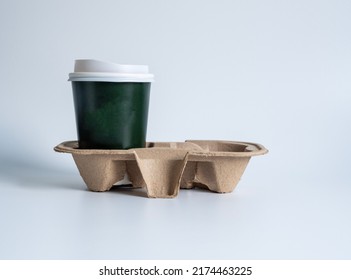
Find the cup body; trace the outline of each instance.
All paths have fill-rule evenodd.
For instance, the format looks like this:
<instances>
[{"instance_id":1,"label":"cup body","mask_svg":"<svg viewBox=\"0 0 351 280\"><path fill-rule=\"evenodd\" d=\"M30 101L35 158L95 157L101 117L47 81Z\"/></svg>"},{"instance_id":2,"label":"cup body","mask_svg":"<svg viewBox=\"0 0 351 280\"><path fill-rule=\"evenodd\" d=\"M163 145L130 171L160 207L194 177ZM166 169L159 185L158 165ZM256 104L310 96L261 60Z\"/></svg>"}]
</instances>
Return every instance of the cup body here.
<instances>
[{"instance_id":1,"label":"cup body","mask_svg":"<svg viewBox=\"0 0 351 280\"><path fill-rule=\"evenodd\" d=\"M79 148L86 149L124 149L145 147L147 129L148 113L151 83L147 82L116 82L94 81L72 81L72 86L74 102Z\"/></svg>"}]
</instances>

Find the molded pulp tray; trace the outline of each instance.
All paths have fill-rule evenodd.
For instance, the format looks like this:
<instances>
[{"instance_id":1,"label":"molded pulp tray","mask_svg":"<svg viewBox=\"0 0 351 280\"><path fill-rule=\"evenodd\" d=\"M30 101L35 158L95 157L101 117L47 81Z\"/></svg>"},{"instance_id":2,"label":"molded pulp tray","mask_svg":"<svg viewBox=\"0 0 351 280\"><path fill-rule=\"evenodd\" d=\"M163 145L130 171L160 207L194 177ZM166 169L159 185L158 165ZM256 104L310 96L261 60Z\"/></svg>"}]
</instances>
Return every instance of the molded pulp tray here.
<instances>
[{"instance_id":1,"label":"molded pulp tray","mask_svg":"<svg viewBox=\"0 0 351 280\"><path fill-rule=\"evenodd\" d=\"M188 140L184 142L150 142L143 148L124 150L108 150L78 149L78 141L68 141L60 144L53 149L58 152L71 153L82 177L90 191L108 191L116 183L128 178L132 184L134 188L146 187L148 197L163 198L169 198L177 196L180 188L191 188L195 186L207 187L211 191L222 193L232 192L237 185L251 157L264 154L268 152L262 145L254 143L227 141Z\"/></svg>"}]
</instances>

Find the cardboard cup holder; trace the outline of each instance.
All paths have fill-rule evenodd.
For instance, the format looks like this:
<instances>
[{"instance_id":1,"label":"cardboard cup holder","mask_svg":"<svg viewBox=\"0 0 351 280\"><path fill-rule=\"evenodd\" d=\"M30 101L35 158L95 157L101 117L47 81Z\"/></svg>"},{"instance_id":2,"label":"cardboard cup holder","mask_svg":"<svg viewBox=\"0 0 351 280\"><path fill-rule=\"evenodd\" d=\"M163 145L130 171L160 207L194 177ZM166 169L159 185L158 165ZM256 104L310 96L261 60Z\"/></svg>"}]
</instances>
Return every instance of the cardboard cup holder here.
<instances>
[{"instance_id":1,"label":"cardboard cup holder","mask_svg":"<svg viewBox=\"0 0 351 280\"><path fill-rule=\"evenodd\" d=\"M112 150L78 149L78 141L69 141L61 143L54 148L55 152L68 153L72 155L80 173L89 190L100 192L107 191L120 182L126 181L130 182L133 188L146 188L148 197L159 198L171 198L177 196L180 188L188 189L198 186L207 188L211 191L219 193L228 193L233 191L237 185L251 157L265 154L269 151L260 144L244 142L204 140L188 140L184 142L150 142L146 144L146 148L141 148L125 150Z\"/></svg>"}]
</instances>

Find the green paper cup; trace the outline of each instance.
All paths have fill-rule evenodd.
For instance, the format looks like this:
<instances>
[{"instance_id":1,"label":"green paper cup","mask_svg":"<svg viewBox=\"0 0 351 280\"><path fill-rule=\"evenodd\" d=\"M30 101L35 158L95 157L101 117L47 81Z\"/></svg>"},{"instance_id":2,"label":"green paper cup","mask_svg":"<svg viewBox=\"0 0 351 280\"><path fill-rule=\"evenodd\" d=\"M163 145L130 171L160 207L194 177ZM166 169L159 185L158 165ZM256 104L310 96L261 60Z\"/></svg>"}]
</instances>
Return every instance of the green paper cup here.
<instances>
[{"instance_id":1,"label":"green paper cup","mask_svg":"<svg viewBox=\"0 0 351 280\"><path fill-rule=\"evenodd\" d=\"M75 65L75 72L69 74L69 79L72 83L78 140L80 149L119 149L140 148L145 147L147 128L148 113L151 81L153 81L153 75L148 72L148 67L141 65L122 65L94 60L76 60Z\"/></svg>"}]
</instances>

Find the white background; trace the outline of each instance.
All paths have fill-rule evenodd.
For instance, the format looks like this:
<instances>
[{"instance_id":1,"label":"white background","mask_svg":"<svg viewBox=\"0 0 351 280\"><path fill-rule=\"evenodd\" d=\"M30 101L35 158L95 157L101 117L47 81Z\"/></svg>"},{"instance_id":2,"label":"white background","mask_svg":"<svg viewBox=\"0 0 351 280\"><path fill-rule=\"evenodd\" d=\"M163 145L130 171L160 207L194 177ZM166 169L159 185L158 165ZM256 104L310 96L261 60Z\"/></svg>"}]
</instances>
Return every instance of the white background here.
<instances>
[{"instance_id":1,"label":"white background","mask_svg":"<svg viewBox=\"0 0 351 280\"><path fill-rule=\"evenodd\" d=\"M135 1L67 1L14 0L0 2L0 192L0 259L187 259L349 259L351 255L351 181L350 176L351 66L351 3L347 1ZM116 190L106 193L88 193L70 155L53 153L53 147L63 141L76 139L72 92L68 77L76 58L92 58L128 64L148 64L157 81L152 86L148 133L148 141L183 141L187 139L222 139L255 142L265 145L270 151L268 155L252 159L235 192L223 195L197 190L182 191L176 199L148 199L128 190Z\"/></svg>"}]
</instances>

